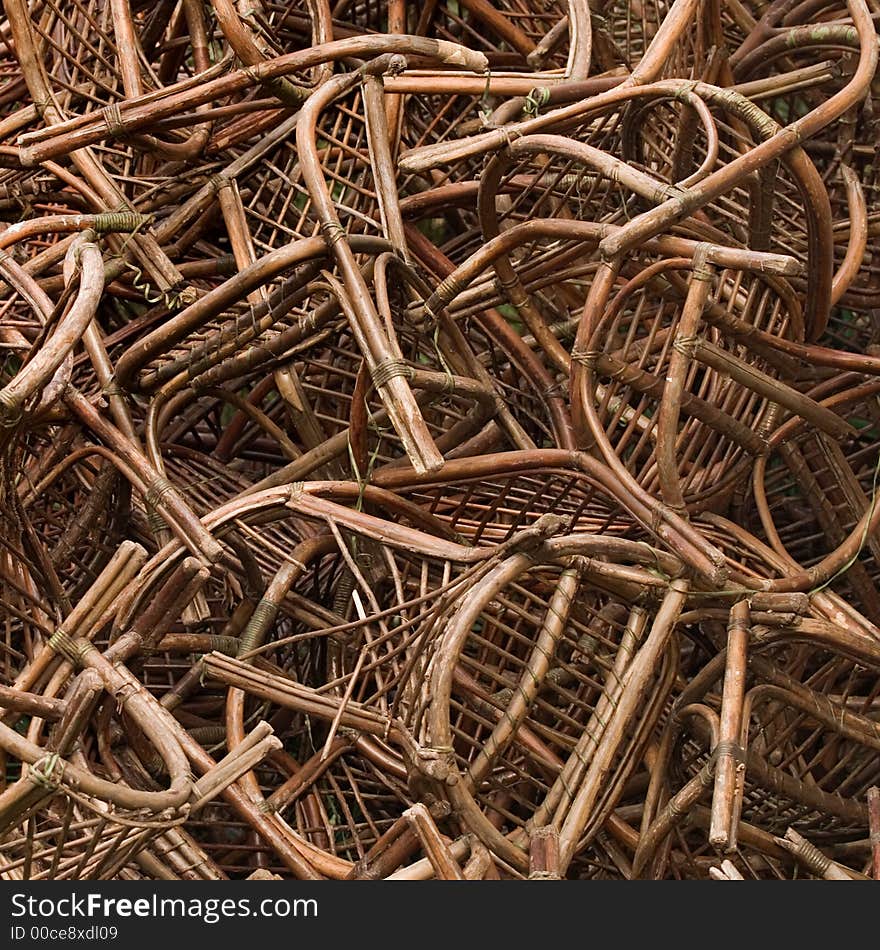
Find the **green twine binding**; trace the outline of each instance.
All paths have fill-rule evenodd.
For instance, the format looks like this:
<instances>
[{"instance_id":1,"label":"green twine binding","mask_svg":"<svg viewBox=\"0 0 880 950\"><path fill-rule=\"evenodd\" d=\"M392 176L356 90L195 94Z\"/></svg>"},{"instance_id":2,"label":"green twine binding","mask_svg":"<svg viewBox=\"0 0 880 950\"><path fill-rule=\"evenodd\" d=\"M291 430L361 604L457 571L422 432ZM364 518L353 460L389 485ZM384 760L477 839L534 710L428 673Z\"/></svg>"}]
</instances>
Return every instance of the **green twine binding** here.
<instances>
[{"instance_id":1,"label":"green twine binding","mask_svg":"<svg viewBox=\"0 0 880 950\"><path fill-rule=\"evenodd\" d=\"M54 791L60 786L65 764L58 753L48 753L28 768L28 780L48 791ZM57 781L52 778L52 774L58 766L60 766Z\"/></svg>"},{"instance_id":2,"label":"green twine binding","mask_svg":"<svg viewBox=\"0 0 880 950\"><path fill-rule=\"evenodd\" d=\"M523 115L529 118L537 118L542 107L550 101L551 91L549 87L535 87L529 93L525 99L523 107Z\"/></svg>"}]
</instances>

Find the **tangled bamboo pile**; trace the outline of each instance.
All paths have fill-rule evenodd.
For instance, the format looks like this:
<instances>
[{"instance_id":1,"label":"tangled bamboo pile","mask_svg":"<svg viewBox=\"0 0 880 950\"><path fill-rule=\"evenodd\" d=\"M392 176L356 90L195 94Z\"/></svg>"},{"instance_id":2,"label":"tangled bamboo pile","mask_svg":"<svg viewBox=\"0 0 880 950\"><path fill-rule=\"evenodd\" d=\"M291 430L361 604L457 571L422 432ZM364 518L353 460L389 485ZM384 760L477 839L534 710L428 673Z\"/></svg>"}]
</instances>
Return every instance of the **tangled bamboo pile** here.
<instances>
[{"instance_id":1,"label":"tangled bamboo pile","mask_svg":"<svg viewBox=\"0 0 880 950\"><path fill-rule=\"evenodd\" d=\"M877 0L289 0L3 0L0 60L0 879L558 879L880 878L880 165Z\"/></svg>"}]
</instances>

